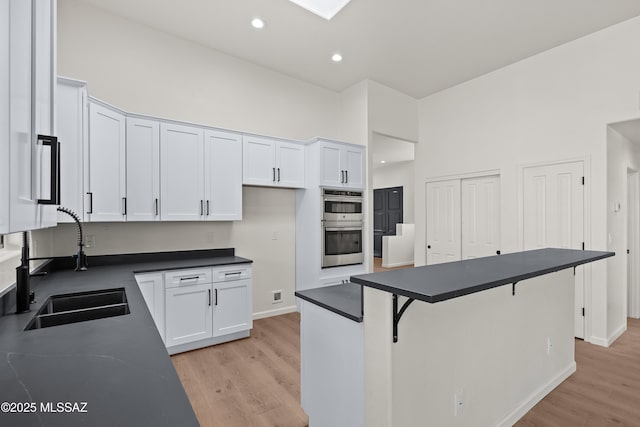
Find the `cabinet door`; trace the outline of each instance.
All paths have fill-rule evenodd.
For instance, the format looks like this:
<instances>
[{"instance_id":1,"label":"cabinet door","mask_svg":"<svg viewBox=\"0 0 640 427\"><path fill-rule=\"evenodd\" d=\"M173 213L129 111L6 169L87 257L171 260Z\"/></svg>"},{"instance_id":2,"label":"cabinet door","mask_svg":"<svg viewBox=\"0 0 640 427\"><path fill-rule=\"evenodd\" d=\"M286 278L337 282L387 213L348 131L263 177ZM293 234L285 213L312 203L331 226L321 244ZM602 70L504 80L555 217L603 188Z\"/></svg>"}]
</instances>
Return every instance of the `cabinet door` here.
<instances>
[{"instance_id":1,"label":"cabinet door","mask_svg":"<svg viewBox=\"0 0 640 427\"><path fill-rule=\"evenodd\" d=\"M86 214L88 221L97 222L113 222L125 220L126 174L125 164L126 160L125 116L119 112L90 101L89 110L90 116L89 127L89 182L86 186L89 198Z\"/></svg>"},{"instance_id":2,"label":"cabinet door","mask_svg":"<svg viewBox=\"0 0 640 427\"><path fill-rule=\"evenodd\" d=\"M212 337L212 285L205 284L166 289L165 300L166 311L165 326L165 343L167 347L188 343Z\"/></svg>"},{"instance_id":3,"label":"cabinet door","mask_svg":"<svg viewBox=\"0 0 640 427\"><path fill-rule=\"evenodd\" d=\"M127 175L127 221L150 221L159 220L160 160L160 149L159 122L146 119L127 117L127 140L126 153Z\"/></svg>"},{"instance_id":4,"label":"cabinet door","mask_svg":"<svg viewBox=\"0 0 640 427\"><path fill-rule=\"evenodd\" d=\"M164 343L165 339L165 292L163 274L161 273L152 273L135 275L136 280L141 292L158 330L158 331Z\"/></svg>"},{"instance_id":5,"label":"cabinet door","mask_svg":"<svg viewBox=\"0 0 640 427\"><path fill-rule=\"evenodd\" d=\"M345 187L360 189L364 188L364 149L347 146L344 149L342 158L344 163L343 168L345 172Z\"/></svg>"},{"instance_id":6,"label":"cabinet door","mask_svg":"<svg viewBox=\"0 0 640 427\"><path fill-rule=\"evenodd\" d=\"M303 145L279 142L276 147L276 182L278 186L297 188L304 188L305 180L305 170L304 166L305 162L304 147Z\"/></svg>"},{"instance_id":7,"label":"cabinet door","mask_svg":"<svg viewBox=\"0 0 640 427\"><path fill-rule=\"evenodd\" d=\"M242 220L242 140L240 135L231 133L209 130L205 130L205 193L206 197L205 212L207 220Z\"/></svg>"},{"instance_id":8,"label":"cabinet door","mask_svg":"<svg viewBox=\"0 0 640 427\"><path fill-rule=\"evenodd\" d=\"M60 167L62 172L60 178L60 205L72 210L84 221L83 190L83 147L87 131L86 120L87 104L87 97L86 86L82 83L64 79L59 79L57 84L56 105L56 134L59 139L61 147L60 156ZM65 223L74 222L71 217L59 212L58 223Z\"/></svg>"},{"instance_id":9,"label":"cabinet door","mask_svg":"<svg viewBox=\"0 0 640 427\"><path fill-rule=\"evenodd\" d=\"M0 234L9 233L9 188L10 178L9 174L10 160L10 151L9 147L10 143L10 128L9 124L10 114L10 63L10 42L9 31L4 31L0 32ZM0 3L0 27L5 29L10 28L10 2L4 1Z\"/></svg>"},{"instance_id":10,"label":"cabinet door","mask_svg":"<svg viewBox=\"0 0 640 427\"><path fill-rule=\"evenodd\" d=\"M243 184L248 185L255 185L274 186L276 179L275 153L276 147L276 142L268 139L250 136L243 136Z\"/></svg>"},{"instance_id":11,"label":"cabinet door","mask_svg":"<svg viewBox=\"0 0 640 427\"><path fill-rule=\"evenodd\" d=\"M161 123L161 202L160 211L162 221L183 221L204 219L204 187L203 130L199 128L165 123Z\"/></svg>"},{"instance_id":12,"label":"cabinet door","mask_svg":"<svg viewBox=\"0 0 640 427\"><path fill-rule=\"evenodd\" d=\"M38 208L36 204L34 190L35 186L34 161L35 143L34 126L32 120L32 1L10 0L8 5L9 21L9 50L8 59L9 73L8 80L2 83L9 88L9 131L8 140L10 145L9 154L10 160L6 166L10 174L9 181L9 226L7 232L28 230L38 228Z\"/></svg>"},{"instance_id":13,"label":"cabinet door","mask_svg":"<svg viewBox=\"0 0 640 427\"><path fill-rule=\"evenodd\" d=\"M54 113L56 88L55 39L55 2L51 0L33 0L33 58L33 69L32 73L33 85L33 114L34 138L38 135L57 136ZM36 177L36 199L50 199L52 185L56 185L57 176L51 183L51 158L52 154L51 147L36 143L35 159ZM38 205L38 226L42 228L55 226L57 222L57 205Z\"/></svg>"},{"instance_id":14,"label":"cabinet door","mask_svg":"<svg viewBox=\"0 0 640 427\"><path fill-rule=\"evenodd\" d=\"M321 151L321 170L320 185L325 186L342 187L344 184L344 174L341 162L341 152L342 148L340 145L327 143L322 143L320 151Z\"/></svg>"},{"instance_id":15,"label":"cabinet door","mask_svg":"<svg viewBox=\"0 0 640 427\"><path fill-rule=\"evenodd\" d=\"M252 325L251 303L252 299L251 279L240 280L227 282L215 283L214 288L213 337L215 337L251 329Z\"/></svg>"}]
</instances>

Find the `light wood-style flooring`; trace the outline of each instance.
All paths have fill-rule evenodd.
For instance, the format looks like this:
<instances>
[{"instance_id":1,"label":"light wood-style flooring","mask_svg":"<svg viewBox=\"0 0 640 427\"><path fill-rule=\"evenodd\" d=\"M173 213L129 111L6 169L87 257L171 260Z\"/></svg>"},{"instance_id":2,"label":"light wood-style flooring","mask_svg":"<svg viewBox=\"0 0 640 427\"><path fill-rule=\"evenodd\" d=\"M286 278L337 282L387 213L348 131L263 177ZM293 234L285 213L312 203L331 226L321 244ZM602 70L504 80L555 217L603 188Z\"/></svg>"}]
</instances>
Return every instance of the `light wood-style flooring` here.
<instances>
[{"instance_id":1,"label":"light wood-style flooring","mask_svg":"<svg viewBox=\"0 0 640 427\"><path fill-rule=\"evenodd\" d=\"M374 272L380 272L407 268L411 268L415 267L413 265L399 266L400 267L384 268L382 266L382 258L374 258Z\"/></svg>"},{"instance_id":2,"label":"light wood-style flooring","mask_svg":"<svg viewBox=\"0 0 640 427\"><path fill-rule=\"evenodd\" d=\"M247 427L261 426L300 427L308 425L308 419L300 405L300 344L299 333L300 317L298 312L254 321L252 337L172 356L172 360L201 426Z\"/></svg>"},{"instance_id":3,"label":"light wood-style flooring","mask_svg":"<svg viewBox=\"0 0 640 427\"><path fill-rule=\"evenodd\" d=\"M172 360L202 427L215 426L234 427L267 426L300 427L308 425L308 419L300 406L300 368L299 313L293 313L255 321L250 338L172 356ZM576 340L577 372L548 395L516 424L517 427L580 427L640 426L640 320L629 319L628 330L609 349Z\"/></svg>"}]
</instances>

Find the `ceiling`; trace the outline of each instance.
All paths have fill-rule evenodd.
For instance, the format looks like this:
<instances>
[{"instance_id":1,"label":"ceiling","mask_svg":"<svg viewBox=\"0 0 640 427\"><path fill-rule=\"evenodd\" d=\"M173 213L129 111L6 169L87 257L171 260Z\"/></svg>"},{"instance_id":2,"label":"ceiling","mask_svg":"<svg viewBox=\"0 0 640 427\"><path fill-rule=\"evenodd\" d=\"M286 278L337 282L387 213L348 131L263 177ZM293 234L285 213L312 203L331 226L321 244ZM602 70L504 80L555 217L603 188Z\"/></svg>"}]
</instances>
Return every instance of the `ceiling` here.
<instances>
[{"instance_id":1,"label":"ceiling","mask_svg":"<svg viewBox=\"0 0 640 427\"><path fill-rule=\"evenodd\" d=\"M370 149L374 169L387 166L396 163L410 161L414 160L414 150L415 144L387 136L375 133L374 132ZM384 164L380 163L385 160Z\"/></svg>"},{"instance_id":2,"label":"ceiling","mask_svg":"<svg viewBox=\"0 0 640 427\"><path fill-rule=\"evenodd\" d=\"M417 98L423 97L606 27L640 15L640 0L353 0L329 22L286 0L80 0L116 14L317 85L336 91L341 91L362 80L368 78ZM256 16L266 21L263 30L252 29L250 22ZM340 52L344 58L341 63L334 63L329 59L334 52Z\"/></svg>"}]
</instances>

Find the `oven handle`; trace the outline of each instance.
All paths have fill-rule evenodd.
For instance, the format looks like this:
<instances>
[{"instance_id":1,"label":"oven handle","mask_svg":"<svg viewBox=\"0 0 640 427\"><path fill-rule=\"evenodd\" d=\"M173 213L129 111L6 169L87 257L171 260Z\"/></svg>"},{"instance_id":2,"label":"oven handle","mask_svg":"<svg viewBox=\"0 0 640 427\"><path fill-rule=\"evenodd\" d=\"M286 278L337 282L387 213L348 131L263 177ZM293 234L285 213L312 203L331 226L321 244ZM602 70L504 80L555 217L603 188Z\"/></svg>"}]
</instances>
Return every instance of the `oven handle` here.
<instances>
[{"instance_id":1,"label":"oven handle","mask_svg":"<svg viewBox=\"0 0 640 427\"><path fill-rule=\"evenodd\" d=\"M352 203L354 202L358 202L362 203L363 201L363 197L361 196L343 196L339 197L324 197L324 201L327 202L327 201L334 202L348 202Z\"/></svg>"},{"instance_id":2,"label":"oven handle","mask_svg":"<svg viewBox=\"0 0 640 427\"><path fill-rule=\"evenodd\" d=\"M325 227L325 231L361 231L364 229L361 227Z\"/></svg>"}]
</instances>

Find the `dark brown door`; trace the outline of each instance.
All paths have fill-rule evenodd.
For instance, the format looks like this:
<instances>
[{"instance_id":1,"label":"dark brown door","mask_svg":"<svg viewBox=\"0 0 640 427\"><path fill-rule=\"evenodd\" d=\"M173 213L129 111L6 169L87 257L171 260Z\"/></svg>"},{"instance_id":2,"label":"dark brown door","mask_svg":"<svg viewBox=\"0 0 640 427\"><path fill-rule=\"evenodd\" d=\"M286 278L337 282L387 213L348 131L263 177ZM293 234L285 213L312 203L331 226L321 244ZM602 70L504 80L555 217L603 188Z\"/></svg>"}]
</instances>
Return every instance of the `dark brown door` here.
<instances>
[{"instance_id":1,"label":"dark brown door","mask_svg":"<svg viewBox=\"0 0 640 427\"><path fill-rule=\"evenodd\" d=\"M382 236L396 235L396 224L403 223L403 187L391 187L393 188L374 189L374 230L373 234L374 246L374 257L382 257Z\"/></svg>"}]
</instances>

